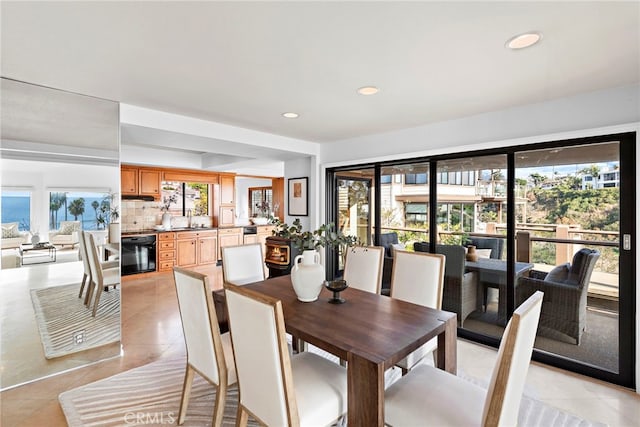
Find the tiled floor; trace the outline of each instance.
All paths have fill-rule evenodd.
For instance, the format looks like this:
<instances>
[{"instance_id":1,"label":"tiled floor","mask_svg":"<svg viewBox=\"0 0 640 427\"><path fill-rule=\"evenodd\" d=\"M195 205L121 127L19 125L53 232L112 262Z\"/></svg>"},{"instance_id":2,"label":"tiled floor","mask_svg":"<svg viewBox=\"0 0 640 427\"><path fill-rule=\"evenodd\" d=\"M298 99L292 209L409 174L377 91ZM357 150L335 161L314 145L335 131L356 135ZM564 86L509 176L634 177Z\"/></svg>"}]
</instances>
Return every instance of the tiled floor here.
<instances>
[{"instance_id":1,"label":"tiled floor","mask_svg":"<svg viewBox=\"0 0 640 427\"><path fill-rule=\"evenodd\" d=\"M122 285L123 356L5 391L0 395L1 405L0 426L62 426L67 425L56 396L61 392L150 362L160 358L169 358L185 354L181 327L171 275L163 274L141 279L125 280ZM593 421L598 421L614 426L635 426L640 418L640 397L632 391L580 376L533 363L529 372L526 392L542 401ZM487 380L496 355L495 350L460 340L458 348L459 369L468 375ZM221 273L219 268L209 267L200 269L210 275L213 289L221 286Z\"/></svg>"}]
</instances>

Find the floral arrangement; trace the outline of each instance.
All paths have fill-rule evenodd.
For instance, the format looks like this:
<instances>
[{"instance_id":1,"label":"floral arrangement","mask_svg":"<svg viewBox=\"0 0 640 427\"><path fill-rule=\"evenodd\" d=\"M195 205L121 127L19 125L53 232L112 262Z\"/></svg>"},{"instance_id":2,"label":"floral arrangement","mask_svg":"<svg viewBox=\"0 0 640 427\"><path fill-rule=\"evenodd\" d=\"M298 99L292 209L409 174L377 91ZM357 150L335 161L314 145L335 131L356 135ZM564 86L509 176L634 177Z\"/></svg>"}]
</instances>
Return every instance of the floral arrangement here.
<instances>
[{"instance_id":1,"label":"floral arrangement","mask_svg":"<svg viewBox=\"0 0 640 427\"><path fill-rule=\"evenodd\" d=\"M264 217L268 217L269 216L270 208L269 202L265 200L265 201L260 202L255 204L255 206L260 212L260 216Z\"/></svg>"},{"instance_id":2,"label":"floral arrangement","mask_svg":"<svg viewBox=\"0 0 640 427\"><path fill-rule=\"evenodd\" d=\"M162 212L168 212L170 208L171 204L173 204L177 203L179 195L177 191L172 194L168 196L164 196L163 199L162 205L160 208Z\"/></svg>"}]
</instances>

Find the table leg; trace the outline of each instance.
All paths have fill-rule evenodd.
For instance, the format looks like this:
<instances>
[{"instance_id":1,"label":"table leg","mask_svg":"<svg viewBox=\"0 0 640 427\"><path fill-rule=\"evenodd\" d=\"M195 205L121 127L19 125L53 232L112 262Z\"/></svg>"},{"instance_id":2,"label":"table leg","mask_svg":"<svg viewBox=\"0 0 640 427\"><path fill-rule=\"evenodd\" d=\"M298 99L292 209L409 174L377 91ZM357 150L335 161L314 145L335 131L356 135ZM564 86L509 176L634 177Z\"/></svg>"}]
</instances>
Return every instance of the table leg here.
<instances>
[{"instance_id":1,"label":"table leg","mask_svg":"<svg viewBox=\"0 0 640 427\"><path fill-rule=\"evenodd\" d=\"M454 316L445 321L445 331L438 335L437 360L437 367L455 375L457 372L457 321L455 316Z\"/></svg>"},{"instance_id":2,"label":"table leg","mask_svg":"<svg viewBox=\"0 0 640 427\"><path fill-rule=\"evenodd\" d=\"M368 427L377 426L381 427L384 426L384 368L382 364L376 364L351 353L347 357L348 365L347 371L348 375L348 402L347 423L349 427L358 426Z\"/></svg>"}]
</instances>

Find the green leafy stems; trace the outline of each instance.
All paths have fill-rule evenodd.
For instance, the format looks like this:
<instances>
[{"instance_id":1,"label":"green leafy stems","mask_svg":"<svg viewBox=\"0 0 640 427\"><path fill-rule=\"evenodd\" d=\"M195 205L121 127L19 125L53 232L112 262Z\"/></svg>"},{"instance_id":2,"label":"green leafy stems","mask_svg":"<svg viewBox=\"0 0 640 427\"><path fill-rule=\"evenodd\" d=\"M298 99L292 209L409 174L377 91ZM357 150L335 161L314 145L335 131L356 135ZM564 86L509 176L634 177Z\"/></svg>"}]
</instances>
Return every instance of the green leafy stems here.
<instances>
[{"instance_id":1,"label":"green leafy stems","mask_svg":"<svg viewBox=\"0 0 640 427\"><path fill-rule=\"evenodd\" d=\"M273 219L273 223L275 227L272 235L290 239L297 248L301 250L315 250L321 247L326 247L339 249L343 250L348 247L362 245L356 236L346 235L340 230L336 229L334 223L324 224L314 231L303 231L300 219L295 219L291 226L277 219Z\"/></svg>"}]
</instances>

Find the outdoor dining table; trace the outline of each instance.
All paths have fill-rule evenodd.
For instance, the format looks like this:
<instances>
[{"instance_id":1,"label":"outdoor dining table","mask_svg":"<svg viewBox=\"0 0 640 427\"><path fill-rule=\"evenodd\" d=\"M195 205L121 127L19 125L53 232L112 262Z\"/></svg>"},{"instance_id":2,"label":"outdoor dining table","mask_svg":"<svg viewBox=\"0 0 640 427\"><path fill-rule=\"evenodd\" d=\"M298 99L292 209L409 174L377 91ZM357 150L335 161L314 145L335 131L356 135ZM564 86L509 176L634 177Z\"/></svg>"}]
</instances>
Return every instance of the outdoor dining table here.
<instances>
[{"instance_id":1,"label":"outdoor dining table","mask_svg":"<svg viewBox=\"0 0 640 427\"><path fill-rule=\"evenodd\" d=\"M292 286L290 276L286 275L246 285L248 288L281 300L282 304L286 331L298 339L318 347L347 361L348 391L348 408L347 417L349 426L384 426L384 372L409 354L434 337L438 338L437 367L456 374L456 354L457 322L455 313L438 310L367 292L349 288L340 293L346 302L342 304L328 304L332 294L324 288L317 301L305 303L298 301ZM216 310L224 325L224 296L223 291L215 291Z\"/></svg>"},{"instance_id":2,"label":"outdoor dining table","mask_svg":"<svg viewBox=\"0 0 640 427\"><path fill-rule=\"evenodd\" d=\"M485 258L479 258L474 262L466 261L465 268L468 271L474 271L478 272L479 278L479 284L483 289L483 303L486 311L487 297L487 288L498 288L498 312L497 323L504 326L507 322L506 303L506 291L507 261L501 259ZM534 267L533 263L515 262L515 274L516 278L522 276Z\"/></svg>"}]
</instances>

